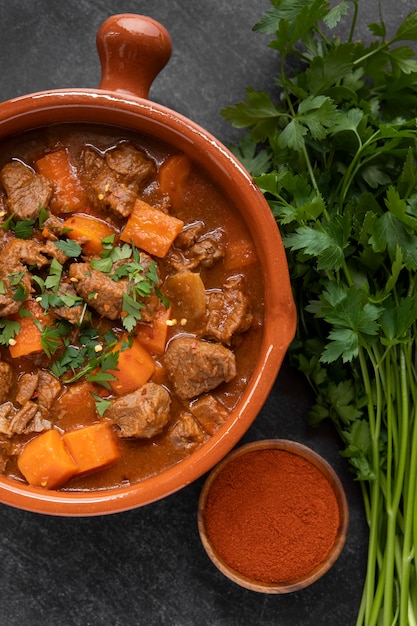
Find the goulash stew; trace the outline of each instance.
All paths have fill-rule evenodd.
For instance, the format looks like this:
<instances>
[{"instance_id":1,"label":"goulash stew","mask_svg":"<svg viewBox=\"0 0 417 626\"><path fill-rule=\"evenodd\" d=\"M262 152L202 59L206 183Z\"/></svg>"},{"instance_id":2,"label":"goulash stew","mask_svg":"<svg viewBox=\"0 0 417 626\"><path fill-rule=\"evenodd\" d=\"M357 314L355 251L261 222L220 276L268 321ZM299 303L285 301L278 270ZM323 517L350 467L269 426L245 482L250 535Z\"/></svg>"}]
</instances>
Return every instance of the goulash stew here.
<instances>
[{"instance_id":1,"label":"goulash stew","mask_svg":"<svg viewBox=\"0 0 417 626\"><path fill-rule=\"evenodd\" d=\"M88 490L111 488L140 481L177 463L210 438L228 419L253 371L262 332L263 310L263 285L254 245L239 213L224 194L188 157L153 139L106 127L64 124L25 133L1 143L0 172L0 471L7 476L45 489Z\"/></svg>"}]
</instances>

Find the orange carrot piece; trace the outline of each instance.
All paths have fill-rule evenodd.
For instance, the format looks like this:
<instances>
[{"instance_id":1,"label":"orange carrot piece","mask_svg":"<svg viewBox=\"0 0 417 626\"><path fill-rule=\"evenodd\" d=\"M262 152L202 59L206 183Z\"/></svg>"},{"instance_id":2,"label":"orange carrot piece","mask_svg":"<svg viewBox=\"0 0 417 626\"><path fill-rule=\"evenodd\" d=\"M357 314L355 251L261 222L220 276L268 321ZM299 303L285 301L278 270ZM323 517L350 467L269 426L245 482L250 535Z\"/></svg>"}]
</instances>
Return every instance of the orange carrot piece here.
<instances>
[{"instance_id":1,"label":"orange carrot piece","mask_svg":"<svg viewBox=\"0 0 417 626\"><path fill-rule=\"evenodd\" d=\"M183 227L184 222L157 209L142 200L136 200L132 211L120 236L121 240L128 243L132 242L135 246L156 257L163 258L167 253L173 242Z\"/></svg>"},{"instance_id":2,"label":"orange carrot piece","mask_svg":"<svg viewBox=\"0 0 417 626\"><path fill-rule=\"evenodd\" d=\"M20 325L20 329L18 333L9 345L9 351L12 358L16 358L44 350L41 341L42 329L51 324L53 318L43 310L41 306L35 301L28 301L24 308L28 310L30 315L26 317L22 317L18 314L11 317L14 321L18 321ZM38 324L35 322L34 317L38 322ZM40 323L41 328L37 325Z\"/></svg>"},{"instance_id":3,"label":"orange carrot piece","mask_svg":"<svg viewBox=\"0 0 417 626\"><path fill-rule=\"evenodd\" d=\"M156 363L155 369L153 374L151 378L152 382L156 383L156 384L168 386L169 385L169 381L167 373L165 366L159 363Z\"/></svg>"},{"instance_id":4,"label":"orange carrot piece","mask_svg":"<svg viewBox=\"0 0 417 626\"><path fill-rule=\"evenodd\" d=\"M185 193L186 185L191 169L191 163L188 157L183 154L170 156L162 165L158 174L158 180L161 191L169 195L173 208L179 208Z\"/></svg>"},{"instance_id":5,"label":"orange carrot piece","mask_svg":"<svg viewBox=\"0 0 417 626\"><path fill-rule=\"evenodd\" d=\"M77 472L78 468L76 464L67 451L61 436L57 430L51 429L33 438L27 443L18 457L17 462L19 469L29 484L35 486L41 487L49 489L54 489L62 485L68 480Z\"/></svg>"},{"instance_id":6,"label":"orange carrot piece","mask_svg":"<svg viewBox=\"0 0 417 626\"><path fill-rule=\"evenodd\" d=\"M120 451L115 440L113 433L109 425L103 422L92 424L92 425L67 432L63 436L63 441L71 456L78 467L77 474L82 474L91 471L106 467L115 462L120 458Z\"/></svg>"},{"instance_id":7,"label":"orange carrot piece","mask_svg":"<svg viewBox=\"0 0 417 626\"><path fill-rule=\"evenodd\" d=\"M152 324L139 323L136 328L136 336L141 345L145 347L150 353L161 354L165 351L166 339L167 341L168 326L167 322L170 320L171 314L171 307L166 308L165 306L161 305L154 317Z\"/></svg>"},{"instance_id":8,"label":"orange carrot piece","mask_svg":"<svg viewBox=\"0 0 417 626\"><path fill-rule=\"evenodd\" d=\"M66 148L62 148L52 152L48 153L35 162L35 170L50 180L54 185L54 193L50 203L51 209L56 213L63 213L86 210L86 198L82 187L75 170L70 161L70 157Z\"/></svg>"},{"instance_id":9,"label":"orange carrot piece","mask_svg":"<svg viewBox=\"0 0 417 626\"><path fill-rule=\"evenodd\" d=\"M124 350L121 349L123 340L119 341L114 350L120 350L118 361L118 369L109 371L117 378L109 383L114 393L118 395L123 395L134 391L146 383L152 375L155 369L155 362L150 354L140 343L137 339L133 339L132 345Z\"/></svg>"},{"instance_id":10,"label":"orange carrot piece","mask_svg":"<svg viewBox=\"0 0 417 626\"><path fill-rule=\"evenodd\" d=\"M241 239L230 242L227 248L223 264L225 270L233 270L245 267L257 262L257 258L254 244L248 239Z\"/></svg>"},{"instance_id":11,"label":"orange carrot piece","mask_svg":"<svg viewBox=\"0 0 417 626\"><path fill-rule=\"evenodd\" d=\"M116 230L107 223L100 219L87 215L76 214L67 219L63 224L64 228L68 230L67 236L71 239L77 241L82 247L84 255L99 255L103 249L102 242L104 238L112 235L116 235Z\"/></svg>"}]
</instances>

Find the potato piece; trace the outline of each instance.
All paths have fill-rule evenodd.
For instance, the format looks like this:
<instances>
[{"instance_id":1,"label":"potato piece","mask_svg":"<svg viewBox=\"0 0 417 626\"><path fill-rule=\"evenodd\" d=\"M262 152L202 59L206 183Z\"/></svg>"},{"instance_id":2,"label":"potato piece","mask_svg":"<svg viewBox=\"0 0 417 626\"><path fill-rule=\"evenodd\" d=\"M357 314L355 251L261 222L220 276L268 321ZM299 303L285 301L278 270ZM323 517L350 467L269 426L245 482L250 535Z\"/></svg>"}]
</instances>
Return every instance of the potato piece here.
<instances>
[{"instance_id":1,"label":"potato piece","mask_svg":"<svg viewBox=\"0 0 417 626\"><path fill-rule=\"evenodd\" d=\"M201 323L206 313L206 296L205 287L199 273L192 272L188 270L184 270L167 278L163 290L163 292L170 302L172 307L172 318L183 324L187 330L191 330Z\"/></svg>"}]
</instances>

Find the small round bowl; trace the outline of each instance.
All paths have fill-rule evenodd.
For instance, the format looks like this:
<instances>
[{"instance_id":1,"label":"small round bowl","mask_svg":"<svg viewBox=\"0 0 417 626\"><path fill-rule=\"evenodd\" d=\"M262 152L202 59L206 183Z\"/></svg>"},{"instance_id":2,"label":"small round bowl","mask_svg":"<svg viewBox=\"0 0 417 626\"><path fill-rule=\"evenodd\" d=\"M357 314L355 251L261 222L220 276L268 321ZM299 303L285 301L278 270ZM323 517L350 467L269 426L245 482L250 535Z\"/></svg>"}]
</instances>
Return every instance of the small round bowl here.
<instances>
[{"instance_id":1,"label":"small round bowl","mask_svg":"<svg viewBox=\"0 0 417 626\"><path fill-rule=\"evenodd\" d=\"M239 585L253 591L269 594L282 594L297 591L314 583L330 569L341 553L345 543L349 520L348 504L341 482L330 464L314 451L298 442L277 439L260 441L244 445L232 452L211 471L200 494L198 511L198 527L202 543L211 561L228 578ZM304 482L303 492L300 485Z\"/></svg>"},{"instance_id":2,"label":"small round bowl","mask_svg":"<svg viewBox=\"0 0 417 626\"><path fill-rule=\"evenodd\" d=\"M237 443L255 419L270 391L295 331L296 316L285 253L279 232L268 204L248 173L226 147L215 138L190 120L171 110L148 99L148 91L153 81L171 56L171 39L165 28L150 17L122 13L108 18L97 32L97 45L101 66L101 81L98 89L71 89L44 91L19 97L0 104L0 141L21 132L45 126L67 122L77 123L106 124L147 135L163 142L186 154L210 176L239 209L241 216L252 236L260 263L259 273L265 281L263 335L255 368L240 399L226 422L208 441L179 463L138 483L111 489L82 492L43 490L0 475L0 502L39 513L68 516L89 516L119 512L145 505L167 496L189 484L215 466Z\"/></svg>"}]
</instances>

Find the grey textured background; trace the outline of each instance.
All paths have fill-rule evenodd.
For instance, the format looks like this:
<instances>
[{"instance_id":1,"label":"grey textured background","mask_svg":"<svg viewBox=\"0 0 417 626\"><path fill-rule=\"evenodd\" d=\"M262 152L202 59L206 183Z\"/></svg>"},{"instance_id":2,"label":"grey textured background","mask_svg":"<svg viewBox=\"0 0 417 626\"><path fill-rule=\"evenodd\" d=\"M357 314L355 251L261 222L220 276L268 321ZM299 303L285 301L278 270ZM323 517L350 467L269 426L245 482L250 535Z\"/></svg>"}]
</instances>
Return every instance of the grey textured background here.
<instances>
[{"instance_id":1,"label":"grey textured background","mask_svg":"<svg viewBox=\"0 0 417 626\"><path fill-rule=\"evenodd\" d=\"M312 399L305 382L285 365L263 410L243 441L275 437L293 438L321 452L340 473L349 498L351 521L348 539L342 556L326 576L307 590L286 596L265 596L244 590L222 576L209 561L199 541L196 520L197 503L204 477L171 497L139 510L98 518L57 518L42 516L0 505L0 623L12 626L120 626L136 624L150 626L320 626L353 626L358 608L365 568L367 533L359 489L338 452L338 442L331 426L312 432L303 419ZM252 27L270 5L266 0L98 0L94 1L78 0L0 0L0 100L44 89L71 87L97 87L101 75L95 45L95 33L102 22L113 13L133 12L150 15L165 25L173 40L173 58L152 86L151 98L190 117L227 144L238 136L220 116L220 109L243 98L246 86L269 89L277 61L264 36L252 32ZM391 30L416 2L381 0L362 0L360 35L367 38L366 24L377 19L379 3Z\"/></svg>"}]
</instances>

